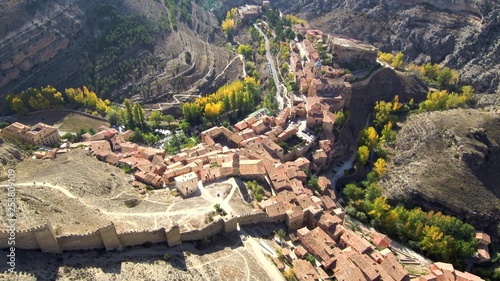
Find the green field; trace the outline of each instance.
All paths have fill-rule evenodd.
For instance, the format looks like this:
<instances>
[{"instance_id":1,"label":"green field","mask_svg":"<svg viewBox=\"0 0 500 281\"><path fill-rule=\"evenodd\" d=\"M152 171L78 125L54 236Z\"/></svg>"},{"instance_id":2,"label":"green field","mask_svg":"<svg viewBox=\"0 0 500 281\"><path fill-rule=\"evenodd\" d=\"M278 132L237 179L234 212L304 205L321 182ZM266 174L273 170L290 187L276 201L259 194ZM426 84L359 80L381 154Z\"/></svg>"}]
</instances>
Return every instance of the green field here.
<instances>
[{"instance_id":1,"label":"green field","mask_svg":"<svg viewBox=\"0 0 500 281\"><path fill-rule=\"evenodd\" d=\"M53 112L44 112L37 114L33 114L28 116L24 116L18 117L16 121L26 124L33 125L39 122L42 122L56 127L62 132L70 132L74 133L83 128L88 129L93 128L96 132L98 128L103 125L107 126L111 125L105 121L99 120L80 114L71 112L63 111L55 111Z\"/></svg>"}]
</instances>

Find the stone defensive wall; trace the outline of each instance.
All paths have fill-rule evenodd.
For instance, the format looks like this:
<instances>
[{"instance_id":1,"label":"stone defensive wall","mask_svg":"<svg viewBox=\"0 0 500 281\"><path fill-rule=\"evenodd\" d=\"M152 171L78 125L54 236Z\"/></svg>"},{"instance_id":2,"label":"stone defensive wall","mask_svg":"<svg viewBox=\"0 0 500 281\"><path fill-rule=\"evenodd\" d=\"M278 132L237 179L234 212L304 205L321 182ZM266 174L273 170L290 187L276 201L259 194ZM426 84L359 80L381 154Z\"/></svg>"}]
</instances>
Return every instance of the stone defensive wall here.
<instances>
[{"instance_id":1,"label":"stone defensive wall","mask_svg":"<svg viewBox=\"0 0 500 281\"><path fill-rule=\"evenodd\" d=\"M227 217L221 218L201 228L183 232L180 232L179 226L175 225L169 229L161 228L154 230L134 231L118 233L113 222L95 231L82 234L74 234L56 235L50 221L46 224L23 230L18 230L14 233L11 233L7 230L0 231L0 249L9 248L13 246L20 249L30 249L39 250L49 253L61 253L64 251L81 250L100 249L104 248L109 251L114 250L120 250L128 246L133 246L142 245L146 243L167 243L170 247L178 245L184 242L202 240L220 233L228 233L237 230L238 225L259 224L257 223L273 221L266 213L260 210L255 210L254 212L238 216ZM15 245L9 245L9 238L15 237Z\"/></svg>"},{"instance_id":2,"label":"stone defensive wall","mask_svg":"<svg viewBox=\"0 0 500 281\"><path fill-rule=\"evenodd\" d=\"M223 231L224 227L224 221L223 219L219 219L202 228L193 230L186 232L181 232L181 240L182 242L189 241L193 241L202 240L206 238L210 237Z\"/></svg>"}]
</instances>

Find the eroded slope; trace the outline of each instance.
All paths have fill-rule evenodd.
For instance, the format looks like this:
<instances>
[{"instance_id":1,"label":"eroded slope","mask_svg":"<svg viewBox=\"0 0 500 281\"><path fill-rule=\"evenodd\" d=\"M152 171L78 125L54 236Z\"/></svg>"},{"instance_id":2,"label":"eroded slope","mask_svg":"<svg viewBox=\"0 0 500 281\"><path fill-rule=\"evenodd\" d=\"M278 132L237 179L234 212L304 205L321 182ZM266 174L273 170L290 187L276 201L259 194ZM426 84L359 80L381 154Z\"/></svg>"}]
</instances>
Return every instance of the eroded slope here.
<instances>
[{"instance_id":1,"label":"eroded slope","mask_svg":"<svg viewBox=\"0 0 500 281\"><path fill-rule=\"evenodd\" d=\"M494 229L500 218L500 187L499 183L500 157L500 117L498 113L473 109L458 109L449 111L425 113L410 116L398 133L395 156L391 157L388 167L388 174L381 180L384 191L389 197L407 201L413 204L436 210L440 209L447 213L453 214L465 219L469 222L482 229Z\"/></svg>"}]
</instances>

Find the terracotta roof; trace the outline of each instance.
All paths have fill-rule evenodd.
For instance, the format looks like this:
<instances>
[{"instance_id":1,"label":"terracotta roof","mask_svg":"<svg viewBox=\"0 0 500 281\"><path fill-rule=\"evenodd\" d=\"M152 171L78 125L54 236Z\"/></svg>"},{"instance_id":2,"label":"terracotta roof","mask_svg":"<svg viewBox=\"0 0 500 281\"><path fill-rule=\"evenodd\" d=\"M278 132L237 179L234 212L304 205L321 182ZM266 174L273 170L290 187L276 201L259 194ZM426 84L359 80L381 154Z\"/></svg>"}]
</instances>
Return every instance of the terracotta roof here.
<instances>
[{"instance_id":1,"label":"terracotta roof","mask_svg":"<svg viewBox=\"0 0 500 281\"><path fill-rule=\"evenodd\" d=\"M310 197L304 194L300 194L302 195L297 196L297 201L300 206L303 210L313 205L313 202Z\"/></svg>"},{"instance_id":2,"label":"terracotta roof","mask_svg":"<svg viewBox=\"0 0 500 281\"><path fill-rule=\"evenodd\" d=\"M371 248L371 244L366 240L360 236L356 233L350 230L346 230L346 232L341 236L340 241L348 247L350 246L351 247L360 253L364 253L366 251Z\"/></svg>"},{"instance_id":3,"label":"terracotta roof","mask_svg":"<svg viewBox=\"0 0 500 281\"><path fill-rule=\"evenodd\" d=\"M296 277L299 281L315 281L319 280L319 275L311 264L310 262L303 260L299 259L294 261L294 273Z\"/></svg>"},{"instance_id":4,"label":"terracotta roof","mask_svg":"<svg viewBox=\"0 0 500 281\"><path fill-rule=\"evenodd\" d=\"M404 268L399 262L395 256L392 253L387 255L385 260L380 264L383 269L395 280L397 281L406 280L410 280L408 273Z\"/></svg>"},{"instance_id":5,"label":"terracotta roof","mask_svg":"<svg viewBox=\"0 0 500 281\"><path fill-rule=\"evenodd\" d=\"M118 165L118 161L123 157L121 154L114 153L112 152L108 154L105 160L105 162L106 162L113 165Z\"/></svg>"},{"instance_id":6,"label":"terracotta roof","mask_svg":"<svg viewBox=\"0 0 500 281\"><path fill-rule=\"evenodd\" d=\"M484 280L478 276L472 274L467 272L455 271L456 279L456 281L479 281Z\"/></svg>"},{"instance_id":7,"label":"terracotta roof","mask_svg":"<svg viewBox=\"0 0 500 281\"><path fill-rule=\"evenodd\" d=\"M380 233L377 233L372 236L372 238L374 243L377 247L382 248L386 248L390 246L391 242L392 242L390 238L385 235Z\"/></svg>"},{"instance_id":8,"label":"terracotta roof","mask_svg":"<svg viewBox=\"0 0 500 281\"><path fill-rule=\"evenodd\" d=\"M368 256L361 254L354 250L349 250L351 251L343 251L344 254L347 254L350 259L363 273L367 278L367 280L372 281L376 280L380 277L380 273L377 270L377 263L369 258Z\"/></svg>"},{"instance_id":9,"label":"terracotta roof","mask_svg":"<svg viewBox=\"0 0 500 281\"><path fill-rule=\"evenodd\" d=\"M321 199L325 210L331 210L336 207L336 205L332 198L328 196L321 196L320 199Z\"/></svg>"},{"instance_id":10,"label":"terracotta roof","mask_svg":"<svg viewBox=\"0 0 500 281\"><path fill-rule=\"evenodd\" d=\"M277 203L267 207L266 209L266 213L267 213L269 217L276 217L281 215L285 215L286 213L285 205L281 202L279 202Z\"/></svg>"},{"instance_id":11,"label":"terracotta roof","mask_svg":"<svg viewBox=\"0 0 500 281\"><path fill-rule=\"evenodd\" d=\"M294 252L297 256L301 258L305 256L307 254L307 250L301 245L300 245L295 248Z\"/></svg>"},{"instance_id":12,"label":"terracotta roof","mask_svg":"<svg viewBox=\"0 0 500 281\"><path fill-rule=\"evenodd\" d=\"M245 121L241 121L237 123L233 126L235 127L237 132L242 131L248 127L247 123Z\"/></svg>"},{"instance_id":13,"label":"terracotta roof","mask_svg":"<svg viewBox=\"0 0 500 281\"><path fill-rule=\"evenodd\" d=\"M146 184L148 184L156 188L160 188L163 187L163 178L160 176L152 173L139 171L134 174L135 178L140 181Z\"/></svg>"},{"instance_id":14,"label":"terracotta roof","mask_svg":"<svg viewBox=\"0 0 500 281\"><path fill-rule=\"evenodd\" d=\"M330 237L321 229L322 228L317 227L310 231L305 231L304 228L298 230L297 232L301 242L307 250L319 258L322 264L326 268L330 268L334 263L337 258L340 254L340 249L335 246L335 241Z\"/></svg>"},{"instance_id":15,"label":"terracotta roof","mask_svg":"<svg viewBox=\"0 0 500 281\"><path fill-rule=\"evenodd\" d=\"M332 233L335 231L337 225L343 224L342 223L342 219L329 213L322 212L319 217L318 224L318 226L324 230L325 232Z\"/></svg>"},{"instance_id":16,"label":"terracotta roof","mask_svg":"<svg viewBox=\"0 0 500 281\"><path fill-rule=\"evenodd\" d=\"M476 232L476 239L480 242L487 243L485 244L490 244L491 242L491 237L487 234L483 232Z\"/></svg>"},{"instance_id":17,"label":"terracotta roof","mask_svg":"<svg viewBox=\"0 0 500 281\"><path fill-rule=\"evenodd\" d=\"M337 261L334 271L334 275L337 281L365 281L366 279L363 274L361 270L349 259L347 255L340 255Z\"/></svg>"},{"instance_id":18,"label":"terracotta roof","mask_svg":"<svg viewBox=\"0 0 500 281\"><path fill-rule=\"evenodd\" d=\"M111 153L111 147L108 141L104 140L100 141L95 141L91 143L91 148L97 157L102 158L99 160L104 160L105 157L110 153Z\"/></svg>"},{"instance_id":19,"label":"terracotta roof","mask_svg":"<svg viewBox=\"0 0 500 281\"><path fill-rule=\"evenodd\" d=\"M477 252L481 262L483 262L491 260L491 257L489 252L488 247L487 245L479 245Z\"/></svg>"}]
</instances>

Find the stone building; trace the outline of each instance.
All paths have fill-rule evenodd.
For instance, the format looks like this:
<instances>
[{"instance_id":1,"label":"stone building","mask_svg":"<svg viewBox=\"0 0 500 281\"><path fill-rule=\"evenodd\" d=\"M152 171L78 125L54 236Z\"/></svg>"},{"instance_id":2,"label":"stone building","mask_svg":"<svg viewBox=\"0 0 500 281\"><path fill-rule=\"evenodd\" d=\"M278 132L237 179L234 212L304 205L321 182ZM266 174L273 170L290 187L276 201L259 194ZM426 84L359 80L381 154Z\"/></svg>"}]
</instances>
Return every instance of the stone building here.
<instances>
[{"instance_id":1,"label":"stone building","mask_svg":"<svg viewBox=\"0 0 500 281\"><path fill-rule=\"evenodd\" d=\"M18 122L16 122L2 129L3 136L7 139L22 142L28 144L39 146L53 146L61 142L61 138L60 137L57 129L53 127L43 123L39 123L31 127Z\"/></svg>"},{"instance_id":2,"label":"stone building","mask_svg":"<svg viewBox=\"0 0 500 281\"><path fill-rule=\"evenodd\" d=\"M187 197L197 191L198 191L198 177L195 172L191 172L174 178L176 188L182 195L183 197Z\"/></svg>"}]
</instances>

